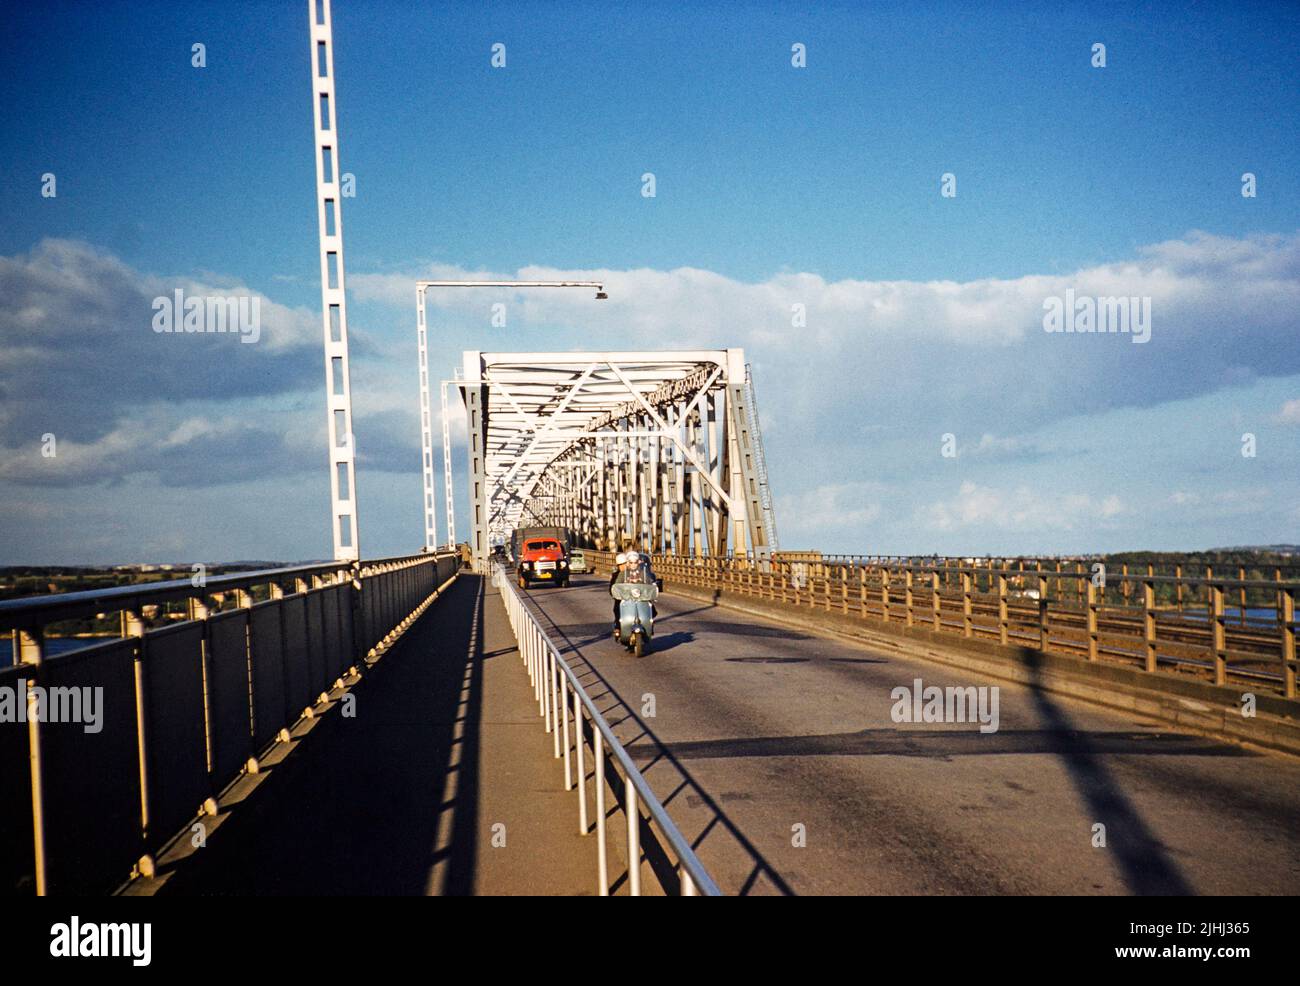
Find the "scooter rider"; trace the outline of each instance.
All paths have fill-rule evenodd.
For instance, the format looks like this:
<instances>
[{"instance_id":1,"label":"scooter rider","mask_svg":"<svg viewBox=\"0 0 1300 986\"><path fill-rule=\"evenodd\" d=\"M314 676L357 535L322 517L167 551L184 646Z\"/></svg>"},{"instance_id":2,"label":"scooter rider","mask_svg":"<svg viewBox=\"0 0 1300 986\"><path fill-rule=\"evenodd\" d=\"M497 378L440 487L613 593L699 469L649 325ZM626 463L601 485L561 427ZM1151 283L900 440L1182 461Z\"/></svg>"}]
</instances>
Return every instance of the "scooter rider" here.
<instances>
[{"instance_id":1,"label":"scooter rider","mask_svg":"<svg viewBox=\"0 0 1300 986\"><path fill-rule=\"evenodd\" d=\"M616 567L610 578L610 587L620 582L633 581L644 583L652 583L656 581L650 565L649 555L634 551L616 556ZM613 631L616 636L619 632L620 610L620 601L615 598L613 609L614 626ZM651 603L652 616L657 608Z\"/></svg>"},{"instance_id":2,"label":"scooter rider","mask_svg":"<svg viewBox=\"0 0 1300 986\"><path fill-rule=\"evenodd\" d=\"M625 568L628 556L624 553L618 553L615 559L615 565L611 572L609 583L611 589L619 580ZM616 636L619 631L619 610L620 602L616 597L613 601L613 631Z\"/></svg>"}]
</instances>

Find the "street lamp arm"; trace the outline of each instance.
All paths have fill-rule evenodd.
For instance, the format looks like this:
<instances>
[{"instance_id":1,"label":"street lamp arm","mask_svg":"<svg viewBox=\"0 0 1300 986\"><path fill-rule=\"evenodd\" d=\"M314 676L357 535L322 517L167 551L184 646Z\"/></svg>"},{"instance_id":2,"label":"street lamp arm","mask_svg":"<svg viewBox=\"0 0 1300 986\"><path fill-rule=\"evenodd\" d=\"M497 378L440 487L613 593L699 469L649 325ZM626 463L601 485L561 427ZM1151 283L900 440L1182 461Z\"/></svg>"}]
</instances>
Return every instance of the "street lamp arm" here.
<instances>
[{"instance_id":1,"label":"street lamp arm","mask_svg":"<svg viewBox=\"0 0 1300 986\"><path fill-rule=\"evenodd\" d=\"M416 282L419 288L438 287L494 287L517 288L548 287L591 287L603 289L603 283L595 281L577 281L563 280L541 281L493 280L421 280Z\"/></svg>"},{"instance_id":2,"label":"street lamp arm","mask_svg":"<svg viewBox=\"0 0 1300 986\"><path fill-rule=\"evenodd\" d=\"M432 279L417 281L417 323L423 456L425 533L426 548L432 552L436 542L435 495L433 489L433 460L431 418L431 401L428 377L427 339L425 312L427 290L437 288L581 288L596 289L595 300L605 300L608 296L602 282L589 280L474 280ZM448 540L454 542L454 527L453 488L447 427L446 393L444 386L442 416Z\"/></svg>"}]
</instances>

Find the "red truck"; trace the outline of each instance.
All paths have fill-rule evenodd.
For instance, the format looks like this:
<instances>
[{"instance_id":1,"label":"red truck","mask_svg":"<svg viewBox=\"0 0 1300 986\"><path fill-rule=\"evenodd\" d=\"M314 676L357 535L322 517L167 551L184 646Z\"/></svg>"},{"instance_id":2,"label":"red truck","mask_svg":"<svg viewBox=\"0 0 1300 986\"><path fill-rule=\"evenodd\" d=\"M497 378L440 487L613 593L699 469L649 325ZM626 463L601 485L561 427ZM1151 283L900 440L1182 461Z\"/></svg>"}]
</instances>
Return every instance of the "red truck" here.
<instances>
[{"instance_id":1,"label":"red truck","mask_svg":"<svg viewBox=\"0 0 1300 986\"><path fill-rule=\"evenodd\" d=\"M560 539L548 536L537 536L523 538L516 562L519 586L526 590L533 581L553 583L563 587L568 587L570 575L566 553Z\"/></svg>"}]
</instances>

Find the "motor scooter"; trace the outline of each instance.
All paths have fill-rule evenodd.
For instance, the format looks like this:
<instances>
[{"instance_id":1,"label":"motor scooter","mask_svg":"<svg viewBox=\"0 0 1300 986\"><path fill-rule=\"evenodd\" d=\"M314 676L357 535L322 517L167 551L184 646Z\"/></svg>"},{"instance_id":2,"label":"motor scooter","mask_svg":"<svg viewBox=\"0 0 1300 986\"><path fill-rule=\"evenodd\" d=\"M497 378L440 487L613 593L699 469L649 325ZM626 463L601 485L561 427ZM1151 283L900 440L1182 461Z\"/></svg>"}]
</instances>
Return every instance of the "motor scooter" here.
<instances>
[{"instance_id":1,"label":"motor scooter","mask_svg":"<svg viewBox=\"0 0 1300 986\"><path fill-rule=\"evenodd\" d=\"M610 587L611 594L619 601L618 641L639 659L648 651L654 628L654 602L660 590L654 581L643 582L619 582Z\"/></svg>"}]
</instances>

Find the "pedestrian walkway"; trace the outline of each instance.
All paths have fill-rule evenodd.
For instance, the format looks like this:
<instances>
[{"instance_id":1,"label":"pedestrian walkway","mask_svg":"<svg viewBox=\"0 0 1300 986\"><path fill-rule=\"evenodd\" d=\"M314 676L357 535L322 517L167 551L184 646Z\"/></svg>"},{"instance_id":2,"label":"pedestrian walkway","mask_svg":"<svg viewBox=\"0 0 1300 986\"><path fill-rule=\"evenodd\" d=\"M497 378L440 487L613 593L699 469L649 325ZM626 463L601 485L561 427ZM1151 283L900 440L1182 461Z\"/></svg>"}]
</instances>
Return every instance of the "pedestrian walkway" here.
<instances>
[{"instance_id":1,"label":"pedestrian walkway","mask_svg":"<svg viewBox=\"0 0 1300 986\"><path fill-rule=\"evenodd\" d=\"M589 895L597 892L596 836L579 834L577 795L563 790L563 762L556 760L496 590L479 576L462 575L386 655L320 717L302 722L261 773L241 779L223 799L219 816L209 820L203 839L189 840L160 860L158 877L133 883L127 893L271 895L380 894L534 894ZM615 880L627 867L613 838L609 872Z\"/></svg>"}]
</instances>

